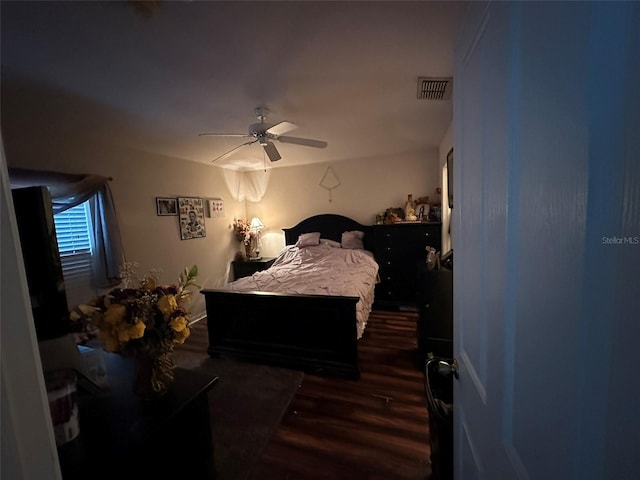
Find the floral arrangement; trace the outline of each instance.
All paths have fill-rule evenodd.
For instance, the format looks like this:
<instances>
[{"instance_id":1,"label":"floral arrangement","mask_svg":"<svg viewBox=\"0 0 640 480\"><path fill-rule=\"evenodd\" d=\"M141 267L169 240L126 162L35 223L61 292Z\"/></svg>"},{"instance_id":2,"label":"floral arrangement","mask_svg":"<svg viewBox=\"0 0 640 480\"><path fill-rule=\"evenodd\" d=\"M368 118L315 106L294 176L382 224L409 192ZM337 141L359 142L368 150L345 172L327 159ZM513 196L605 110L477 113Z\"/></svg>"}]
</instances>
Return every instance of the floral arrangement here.
<instances>
[{"instance_id":1,"label":"floral arrangement","mask_svg":"<svg viewBox=\"0 0 640 480\"><path fill-rule=\"evenodd\" d=\"M199 287L196 282L198 270L196 265L185 269L179 276L177 284L157 286L157 271L139 280L139 285L135 288L128 287L135 272L136 263L126 263L121 272L121 277L124 288L115 288L105 295L99 296L87 305L80 305L70 317L77 322L85 321L85 331L96 333L103 343L106 351L135 357L148 359L152 362L154 390L159 390L173 380L173 352L175 344L182 344L190 335L189 317L190 313L187 307L191 294L189 287Z\"/></svg>"},{"instance_id":2,"label":"floral arrangement","mask_svg":"<svg viewBox=\"0 0 640 480\"><path fill-rule=\"evenodd\" d=\"M246 245L250 245L253 232L251 231L250 222L249 220L234 219L233 226L234 233L238 241L242 242Z\"/></svg>"}]
</instances>

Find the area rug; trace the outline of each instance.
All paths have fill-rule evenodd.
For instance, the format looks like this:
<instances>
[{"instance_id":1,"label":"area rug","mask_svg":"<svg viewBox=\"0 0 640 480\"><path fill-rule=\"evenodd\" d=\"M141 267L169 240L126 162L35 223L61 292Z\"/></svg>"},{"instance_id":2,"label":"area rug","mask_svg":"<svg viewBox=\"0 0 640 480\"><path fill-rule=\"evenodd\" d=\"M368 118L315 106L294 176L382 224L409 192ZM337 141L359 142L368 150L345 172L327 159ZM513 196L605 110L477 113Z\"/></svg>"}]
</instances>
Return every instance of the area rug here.
<instances>
[{"instance_id":1,"label":"area rug","mask_svg":"<svg viewBox=\"0 0 640 480\"><path fill-rule=\"evenodd\" d=\"M210 358L206 353L206 325L195 324L192 330L192 334L183 347L176 349L175 356L176 366L205 372L220 378L209 394L216 473L217 480L243 480L247 478L253 466L281 420L303 379L303 372L237 361L229 358Z\"/></svg>"}]
</instances>

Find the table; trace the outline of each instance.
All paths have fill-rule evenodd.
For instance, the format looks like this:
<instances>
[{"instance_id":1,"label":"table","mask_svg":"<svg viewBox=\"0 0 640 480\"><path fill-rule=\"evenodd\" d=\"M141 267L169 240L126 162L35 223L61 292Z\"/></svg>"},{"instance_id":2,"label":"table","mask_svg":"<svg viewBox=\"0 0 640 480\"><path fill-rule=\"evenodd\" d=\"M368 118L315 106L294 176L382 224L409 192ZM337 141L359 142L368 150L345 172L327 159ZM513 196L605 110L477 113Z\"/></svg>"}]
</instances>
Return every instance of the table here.
<instances>
[{"instance_id":1,"label":"table","mask_svg":"<svg viewBox=\"0 0 640 480\"><path fill-rule=\"evenodd\" d=\"M214 479L215 475L212 436L207 393L219 378L198 372L179 368L175 368L175 380L165 395L156 400L145 401L136 396L132 390L133 364L132 359L105 352L105 363L109 388L95 394L79 391L79 413L80 433L77 438L57 448L64 480L86 479L141 478L167 478Z\"/></svg>"},{"instance_id":2,"label":"table","mask_svg":"<svg viewBox=\"0 0 640 480\"><path fill-rule=\"evenodd\" d=\"M233 261L232 263L234 279L238 279L244 277L249 276L256 272L264 270L270 267L275 259L275 257L263 257L257 260L239 261Z\"/></svg>"}]
</instances>

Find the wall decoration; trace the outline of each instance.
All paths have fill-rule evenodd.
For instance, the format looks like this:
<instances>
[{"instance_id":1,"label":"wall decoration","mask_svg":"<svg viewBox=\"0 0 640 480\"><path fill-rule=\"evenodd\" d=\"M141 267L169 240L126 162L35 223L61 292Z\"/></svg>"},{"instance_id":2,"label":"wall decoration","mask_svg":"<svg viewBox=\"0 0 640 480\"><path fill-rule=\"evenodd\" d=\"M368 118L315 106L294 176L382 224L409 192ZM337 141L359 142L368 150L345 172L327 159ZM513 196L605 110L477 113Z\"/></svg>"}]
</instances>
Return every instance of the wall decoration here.
<instances>
[{"instance_id":1,"label":"wall decoration","mask_svg":"<svg viewBox=\"0 0 640 480\"><path fill-rule=\"evenodd\" d=\"M339 179L332 168L333 167L328 167L322 179L321 180L319 185L329 191L329 202L332 202L332 190L338 187L341 183Z\"/></svg>"},{"instance_id":2,"label":"wall decoration","mask_svg":"<svg viewBox=\"0 0 640 480\"><path fill-rule=\"evenodd\" d=\"M220 217L224 216L224 201L220 198L213 198L207 200L208 209L207 210L208 217Z\"/></svg>"},{"instance_id":3,"label":"wall decoration","mask_svg":"<svg viewBox=\"0 0 640 480\"><path fill-rule=\"evenodd\" d=\"M179 218L181 239L183 240L202 237L206 236L204 217L204 203L202 198L188 197L178 197Z\"/></svg>"},{"instance_id":4,"label":"wall decoration","mask_svg":"<svg viewBox=\"0 0 640 480\"><path fill-rule=\"evenodd\" d=\"M158 216L173 216L178 215L177 202L177 198L163 197L156 197L156 207Z\"/></svg>"}]
</instances>

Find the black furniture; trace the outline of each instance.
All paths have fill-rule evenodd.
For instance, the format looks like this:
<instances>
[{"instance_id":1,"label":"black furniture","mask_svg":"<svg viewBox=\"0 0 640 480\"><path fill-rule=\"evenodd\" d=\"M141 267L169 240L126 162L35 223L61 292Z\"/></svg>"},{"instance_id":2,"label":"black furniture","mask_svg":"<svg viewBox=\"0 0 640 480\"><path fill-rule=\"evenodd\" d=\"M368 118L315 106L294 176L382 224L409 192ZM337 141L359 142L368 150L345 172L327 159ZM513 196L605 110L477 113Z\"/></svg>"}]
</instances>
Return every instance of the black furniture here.
<instances>
[{"instance_id":1,"label":"black furniture","mask_svg":"<svg viewBox=\"0 0 640 480\"><path fill-rule=\"evenodd\" d=\"M429 480L453 480L453 377L448 368L440 369L443 361L447 366L451 362L450 358L433 357L423 364L424 370L424 381L429 421L429 434L431 473Z\"/></svg>"},{"instance_id":2,"label":"black furniture","mask_svg":"<svg viewBox=\"0 0 640 480\"><path fill-rule=\"evenodd\" d=\"M27 279L30 298L37 337L39 341L57 338L67 334L71 331L71 326L61 263L56 234L51 196L47 187L39 186L13 189L12 194L22 253Z\"/></svg>"},{"instance_id":3,"label":"black furniture","mask_svg":"<svg viewBox=\"0 0 640 480\"><path fill-rule=\"evenodd\" d=\"M426 264L420 264L418 268L418 284L417 293L419 317L416 330L419 356L419 362L423 364L429 353L439 357L453 358L453 271L448 269L428 270Z\"/></svg>"},{"instance_id":4,"label":"black furniture","mask_svg":"<svg viewBox=\"0 0 640 480\"><path fill-rule=\"evenodd\" d=\"M381 283L376 286L375 297L375 308L402 307L416 307L416 291L417 265L426 262L427 254L426 247L430 246L440 252L441 246L441 223L432 222L428 223L413 222L409 223L380 224L374 226L375 256L380 268L379 273Z\"/></svg>"},{"instance_id":5,"label":"black furniture","mask_svg":"<svg viewBox=\"0 0 640 480\"><path fill-rule=\"evenodd\" d=\"M258 260L251 260L247 261L243 260L232 261L233 275L234 279L238 279L243 277L250 276L259 271L265 270L271 266L275 259L274 257L264 257Z\"/></svg>"},{"instance_id":6,"label":"black furniture","mask_svg":"<svg viewBox=\"0 0 640 480\"><path fill-rule=\"evenodd\" d=\"M356 304L360 298L343 296L287 294L268 292L245 292L205 289L200 292L205 296L209 342L208 353L212 356L229 355L261 363L273 364L315 373L332 373L352 379L359 378L357 335ZM286 245L294 245L301 233L320 232L322 238L340 242L344 231L360 230L365 233L363 241L366 249L371 249L373 242L373 229L344 216L332 214L322 214L305 219L293 227L284 229Z\"/></svg>"},{"instance_id":7,"label":"black furniture","mask_svg":"<svg viewBox=\"0 0 640 480\"><path fill-rule=\"evenodd\" d=\"M192 370L176 368L174 382L167 393L158 399L145 401L134 395L132 387L134 366L131 359L105 352L108 388L98 393L79 392L79 415L80 433L74 440L58 447L58 455L64 480L86 479L143 478L166 478L215 479L213 448L207 393L218 379Z\"/></svg>"}]
</instances>

